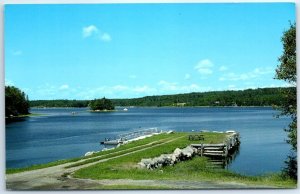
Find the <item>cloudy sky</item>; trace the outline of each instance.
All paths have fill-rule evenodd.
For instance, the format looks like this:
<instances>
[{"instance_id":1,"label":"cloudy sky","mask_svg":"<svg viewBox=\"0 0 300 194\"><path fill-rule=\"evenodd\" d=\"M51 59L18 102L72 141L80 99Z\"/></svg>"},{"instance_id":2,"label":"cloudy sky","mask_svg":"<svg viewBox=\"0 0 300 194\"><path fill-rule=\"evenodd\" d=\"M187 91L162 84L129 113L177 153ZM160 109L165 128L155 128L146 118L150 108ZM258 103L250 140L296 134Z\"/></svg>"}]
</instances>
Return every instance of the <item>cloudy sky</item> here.
<instances>
[{"instance_id":1,"label":"cloudy sky","mask_svg":"<svg viewBox=\"0 0 300 194\"><path fill-rule=\"evenodd\" d=\"M280 41L283 31L289 29L289 21L295 22L295 8L293 3L241 4L202 4L132 4L78 5L5 5L5 39L5 84L15 86L26 92L31 100L36 99L90 99L103 97L114 98L128 98L154 95L221 90L237 90L249 88L287 86L284 82L273 79L275 74L275 69L278 64L278 58L282 52L282 45Z\"/></svg>"}]
</instances>

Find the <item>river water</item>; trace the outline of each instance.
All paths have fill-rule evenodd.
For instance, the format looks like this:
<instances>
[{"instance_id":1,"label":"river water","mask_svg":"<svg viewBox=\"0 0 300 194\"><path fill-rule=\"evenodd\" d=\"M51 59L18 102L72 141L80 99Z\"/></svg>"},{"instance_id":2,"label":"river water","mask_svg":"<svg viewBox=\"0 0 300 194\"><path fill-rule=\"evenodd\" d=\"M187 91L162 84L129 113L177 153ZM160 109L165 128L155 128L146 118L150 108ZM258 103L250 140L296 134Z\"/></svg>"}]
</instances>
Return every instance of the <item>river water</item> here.
<instances>
[{"instance_id":1,"label":"river water","mask_svg":"<svg viewBox=\"0 0 300 194\"><path fill-rule=\"evenodd\" d=\"M142 128L146 128L157 127L164 130L187 131L193 131L205 130L218 131L235 130L239 132L241 137L241 143L239 151L236 157L227 168L238 173L249 175L258 175L267 173L280 171L289 152L290 146L285 142L286 134L282 129L290 123L290 118L275 118L274 116L279 113L268 107L239 107L205 108L201 107L189 108L128 108L128 111L123 111L123 108L118 108L119 111L106 113L89 113L86 108L61 108L31 109L31 113L39 113L45 115L26 118L16 122L6 124L6 167L10 168L30 166L30 165L50 162L56 160L82 156L89 151L97 151L103 149L103 146L98 143L106 138L113 138L120 134ZM73 116L72 112L76 112Z\"/></svg>"}]
</instances>

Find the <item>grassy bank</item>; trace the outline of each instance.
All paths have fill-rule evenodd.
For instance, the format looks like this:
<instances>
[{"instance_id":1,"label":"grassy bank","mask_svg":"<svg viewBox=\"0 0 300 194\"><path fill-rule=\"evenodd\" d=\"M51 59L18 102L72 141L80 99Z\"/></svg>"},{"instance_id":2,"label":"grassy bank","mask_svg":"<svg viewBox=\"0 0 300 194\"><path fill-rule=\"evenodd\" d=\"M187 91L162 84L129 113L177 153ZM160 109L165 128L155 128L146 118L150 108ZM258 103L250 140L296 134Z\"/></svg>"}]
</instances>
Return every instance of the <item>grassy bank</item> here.
<instances>
[{"instance_id":1,"label":"grassy bank","mask_svg":"<svg viewBox=\"0 0 300 194\"><path fill-rule=\"evenodd\" d=\"M184 148L192 142L187 139L187 133L177 133L172 135L175 141L166 144L154 146L146 150L117 158L85 168L83 168L75 172L74 176L78 178L103 179L123 179L146 180L177 180L206 181L229 182L234 182L252 185L264 185L287 188L292 188L296 186L295 181L284 178L278 174L274 174L262 176L257 176L253 177L249 176L245 176L221 169L211 168L210 163L206 157L195 157L191 160L179 163L173 166L169 166L153 170L140 169L137 164L139 162L144 158L152 158L163 154L172 153L177 147ZM205 143L219 143L223 141L225 137L225 134L207 133L205 135Z\"/></svg>"},{"instance_id":2,"label":"grassy bank","mask_svg":"<svg viewBox=\"0 0 300 194\"><path fill-rule=\"evenodd\" d=\"M190 160L178 163L173 166L168 166L152 170L143 169L139 168L138 163L144 158L151 158L166 154L171 153L177 148L183 148L193 143L199 143L199 141L192 141L188 140L189 133L182 133L178 132L173 134L160 134L137 141L132 142L111 150L101 151L90 156L58 161L46 164L32 166L27 168L13 169L9 169L5 172L8 174L55 166L61 164L68 163L65 168L79 167L86 164L95 163L88 167L84 167L71 174L77 178L103 180L103 179L112 180L116 179L149 180L158 180L167 181L171 180L178 181L211 181L221 183L229 183L245 184L254 186L259 185L284 188L296 188L296 182L290 179L282 177L280 174L271 174L263 176L246 176L235 173L219 168L213 168L208 158L197 156ZM227 137L226 133L216 133L204 132L204 140L200 143L223 143ZM120 185L120 188L129 189L155 189L157 188L164 189L167 187L156 186L148 186ZM100 189L117 189L118 185L105 185L98 188Z\"/></svg>"},{"instance_id":3,"label":"grassy bank","mask_svg":"<svg viewBox=\"0 0 300 194\"><path fill-rule=\"evenodd\" d=\"M28 167L20 168L10 168L6 169L6 173L9 174L33 170L45 168L54 166L69 163L73 163L66 167L72 167L81 165L96 161L102 159L115 156L126 153L128 151L133 151L141 148L141 146L144 146L148 144L153 145L160 143L169 139L170 138L174 138L187 135L186 133L180 133L172 134L172 137L168 134L162 133L164 134L154 135L154 136L137 141L134 141L116 148L115 149L103 151L95 153L92 155L84 157L73 158L71 159L60 160L44 164L40 164L34 165ZM207 133L204 143L214 142L216 143L222 141L224 138L224 134L218 134L210 133L212 134ZM180 143L183 143L183 147L189 144L191 142L186 139L185 139ZM86 160L87 161L82 161L82 160ZM78 162L79 163L75 163L73 162Z\"/></svg>"}]
</instances>

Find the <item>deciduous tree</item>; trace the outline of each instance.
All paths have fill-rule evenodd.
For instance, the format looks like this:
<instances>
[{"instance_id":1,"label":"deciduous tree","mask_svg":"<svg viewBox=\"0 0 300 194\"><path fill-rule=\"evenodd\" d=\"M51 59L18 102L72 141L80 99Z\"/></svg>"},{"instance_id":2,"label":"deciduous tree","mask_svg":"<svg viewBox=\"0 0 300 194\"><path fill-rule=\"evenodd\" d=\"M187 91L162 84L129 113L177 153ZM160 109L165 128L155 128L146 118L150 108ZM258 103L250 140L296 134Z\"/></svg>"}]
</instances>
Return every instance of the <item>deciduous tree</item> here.
<instances>
[{"instance_id":1,"label":"deciduous tree","mask_svg":"<svg viewBox=\"0 0 300 194\"><path fill-rule=\"evenodd\" d=\"M284 96L284 100L281 107L280 106L281 111L281 115L285 115L291 117L292 121L285 130L288 134L287 142L292 145L293 154L291 154L286 162L287 165L283 172L287 173L291 177L297 179L297 159L296 155L297 147L297 98L296 83L297 79L296 66L296 28L295 23L290 25L290 28L284 32L281 40L283 45L283 54L279 58L279 64L276 70L276 74L275 78L281 80L288 82L292 87L291 87L283 92Z\"/></svg>"}]
</instances>

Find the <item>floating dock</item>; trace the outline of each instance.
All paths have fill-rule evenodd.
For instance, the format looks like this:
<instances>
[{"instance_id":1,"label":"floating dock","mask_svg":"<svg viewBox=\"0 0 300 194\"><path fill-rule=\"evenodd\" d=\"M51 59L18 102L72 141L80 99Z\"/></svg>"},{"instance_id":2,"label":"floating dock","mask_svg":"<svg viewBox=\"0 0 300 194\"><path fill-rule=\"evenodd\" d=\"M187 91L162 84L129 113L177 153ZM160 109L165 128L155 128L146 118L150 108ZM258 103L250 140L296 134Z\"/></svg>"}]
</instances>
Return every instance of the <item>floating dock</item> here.
<instances>
[{"instance_id":1,"label":"floating dock","mask_svg":"<svg viewBox=\"0 0 300 194\"><path fill-rule=\"evenodd\" d=\"M121 144L124 142L122 140L118 139L116 140L107 140L100 142L100 144L109 145L116 145Z\"/></svg>"},{"instance_id":2,"label":"floating dock","mask_svg":"<svg viewBox=\"0 0 300 194\"><path fill-rule=\"evenodd\" d=\"M100 144L107 145L116 145L123 144L125 141L136 138L143 136L152 134L156 133L160 133L163 131L156 128L145 128L147 129L142 129L131 131L130 132L118 135L118 138L112 140L108 138L105 138L105 140L101 142L100 143Z\"/></svg>"}]
</instances>

